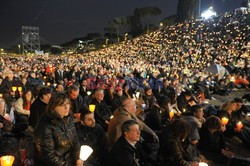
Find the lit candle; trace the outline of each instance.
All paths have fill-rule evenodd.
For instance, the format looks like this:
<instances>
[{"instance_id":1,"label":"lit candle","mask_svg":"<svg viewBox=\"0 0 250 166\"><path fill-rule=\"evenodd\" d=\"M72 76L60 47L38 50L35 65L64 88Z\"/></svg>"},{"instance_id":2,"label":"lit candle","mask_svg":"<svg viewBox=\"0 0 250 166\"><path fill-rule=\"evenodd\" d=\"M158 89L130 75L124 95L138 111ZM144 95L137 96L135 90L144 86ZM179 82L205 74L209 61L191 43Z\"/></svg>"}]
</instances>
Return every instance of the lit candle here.
<instances>
[{"instance_id":1,"label":"lit candle","mask_svg":"<svg viewBox=\"0 0 250 166\"><path fill-rule=\"evenodd\" d=\"M1 166L12 166L13 163L15 158L13 157L15 156L3 156L0 158L1 162Z\"/></svg>"},{"instance_id":2,"label":"lit candle","mask_svg":"<svg viewBox=\"0 0 250 166\"><path fill-rule=\"evenodd\" d=\"M90 91L87 91L87 94L88 96L92 94L91 93Z\"/></svg>"},{"instance_id":3,"label":"lit candle","mask_svg":"<svg viewBox=\"0 0 250 166\"><path fill-rule=\"evenodd\" d=\"M46 77L46 76L43 77L45 81Z\"/></svg>"},{"instance_id":4,"label":"lit candle","mask_svg":"<svg viewBox=\"0 0 250 166\"><path fill-rule=\"evenodd\" d=\"M93 104L92 104L90 106L89 104L89 109L92 113L93 112L95 111L95 107L97 107Z\"/></svg>"},{"instance_id":5,"label":"lit candle","mask_svg":"<svg viewBox=\"0 0 250 166\"><path fill-rule=\"evenodd\" d=\"M243 126L242 122L240 120L237 124L236 122L236 128L239 130L241 130Z\"/></svg>"},{"instance_id":6,"label":"lit candle","mask_svg":"<svg viewBox=\"0 0 250 166\"><path fill-rule=\"evenodd\" d=\"M4 97L3 96L3 94L0 94L0 98Z\"/></svg>"},{"instance_id":7,"label":"lit candle","mask_svg":"<svg viewBox=\"0 0 250 166\"><path fill-rule=\"evenodd\" d=\"M21 92L22 92L22 87L18 87L18 91Z\"/></svg>"},{"instance_id":8,"label":"lit candle","mask_svg":"<svg viewBox=\"0 0 250 166\"><path fill-rule=\"evenodd\" d=\"M111 115L110 118L111 119L115 116Z\"/></svg>"},{"instance_id":9,"label":"lit candle","mask_svg":"<svg viewBox=\"0 0 250 166\"><path fill-rule=\"evenodd\" d=\"M18 87L13 86L12 89L12 91L16 92L17 88Z\"/></svg>"},{"instance_id":10,"label":"lit candle","mask_svg":"<svg viewBox=\"0 0 250 166\"><path fill-rule=\"evenodd\" d=\"M136 92L136 97L138 100L140 96L140 92Z\"/></svg>"},{"instance_id":11,"label":"lit candle","mask_svg":"<svg viewBox=\"0 0 250 166\"><path fill-rule=\"evenodd\" d=\"M203 162L199 162L199 166L208 166L208 164Z\"/></svg>"},{"instance_id":12,"label":"lit candle","mask_svg":"<svg viewBox=\"0 0 250 166\"><path fill-rule=\"evenodd\" d=\"M183 109L183 112L186 112L186 109Z\"/></svg>"},{"instance_id":13,"label":"lit candle","mask_svg":"<svg viewBox=\"0 0 250 166\"><path fill-rule=\"evenodd\" d=\"M50 83L48 81L47 86L50 86Z\"/></svg>"},{"instance_id":14,"label":"lit candle","mask_svg":"<svg viewBox=\"0 0 250 166\"><path fill-rule=\"evenodd\" d=\"M80 151L80 159L84 161L86 161L91 154L92 154L93 150L92 148L86 145L82 145Z\"/></svg>"},{"instance_id":15,"label":"lit candle","mask_svg":"<svg viewBox=\"0 0 250 166\"><path fill-rule=\"evenodd\" d=\"M170 110L169 115L170 120L174 117L174 113L175 112L171 111Z\"/></svg>"},{"instance_id":16,"label":"lit candle","mask_svg":"<svg viewBox=\"0 0 250 166\"><path fill-rule=\"evenodd\" d=\"M229 120L228 118L224 117L222 119L222 123L223 125L227 125L227 124Z\"/></svg>"}]
</instances>

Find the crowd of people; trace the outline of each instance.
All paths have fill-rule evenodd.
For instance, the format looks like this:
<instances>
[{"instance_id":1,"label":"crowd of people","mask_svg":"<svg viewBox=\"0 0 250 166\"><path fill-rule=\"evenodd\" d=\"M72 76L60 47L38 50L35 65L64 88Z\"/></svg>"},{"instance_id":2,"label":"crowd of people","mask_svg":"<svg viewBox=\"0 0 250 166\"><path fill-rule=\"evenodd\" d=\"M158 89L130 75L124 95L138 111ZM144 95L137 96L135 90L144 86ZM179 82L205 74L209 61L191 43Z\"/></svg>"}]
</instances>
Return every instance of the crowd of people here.
<instances>
[{"instance_id":1,"label":"crowd of people","mask_svg":"<svg viewBox=\"0 0 250 166\"><path fill-rule=\"evenodd\" d=\"M44 57L40 56L23 57L7 56L1 56L0 77L0 155L13 153L4 147L5 132L32 132L34 155L22 156L19 162L24 166L26 160L33 160L25 165L62 165L69 166L73 165L96 166L110 165L139 166L167 165L198 166L200 162L214 162L222 164L227 164L238 157L226 145L226 141L234 136L239 138L246 148L250 148L249 108L244 105L244 100L249 100L249 91L243 98L237 97L233 100L227 101L218 108L208 103L214 94L227 96L235 89L244 89L248 92L250 75L249 46L250 31L249 20L250 16L248 11L240 11L226 13L208 20L198 19L188 21L165 27L161 27L157 30L133 39L98 50L78 55L65 55ZM93 154L84 162L79 159L80 145L89 145L93 150ZM208 68L212 65L216 66L214 72Z\"/></svg>"}]
</instances>

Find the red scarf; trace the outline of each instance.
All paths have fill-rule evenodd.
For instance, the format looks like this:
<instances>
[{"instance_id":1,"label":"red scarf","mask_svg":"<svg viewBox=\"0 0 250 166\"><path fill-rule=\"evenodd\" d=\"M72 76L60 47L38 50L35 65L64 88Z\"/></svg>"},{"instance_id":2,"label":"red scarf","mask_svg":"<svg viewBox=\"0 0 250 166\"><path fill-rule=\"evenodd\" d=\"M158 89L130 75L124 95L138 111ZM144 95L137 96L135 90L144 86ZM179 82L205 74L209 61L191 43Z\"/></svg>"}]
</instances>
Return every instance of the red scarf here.
<instances>
[{"instance_id":1,"label":"red scarf","mask_svg":"<svg viewBox=\"0 0 250 166\"><path fill-rule=\"evenodd\" d=\"M27 101L27 105L23 107L23 109L28 110L30 110L31 102L29 101Z\"/></svg>"}]
</instances>

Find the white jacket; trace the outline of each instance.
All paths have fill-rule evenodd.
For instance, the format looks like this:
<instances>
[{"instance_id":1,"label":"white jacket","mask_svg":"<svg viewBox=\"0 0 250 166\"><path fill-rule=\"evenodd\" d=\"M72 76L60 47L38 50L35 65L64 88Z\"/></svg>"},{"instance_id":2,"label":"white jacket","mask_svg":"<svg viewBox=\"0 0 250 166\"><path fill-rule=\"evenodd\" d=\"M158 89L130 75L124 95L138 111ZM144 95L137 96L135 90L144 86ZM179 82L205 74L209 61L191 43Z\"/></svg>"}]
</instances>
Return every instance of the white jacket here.
<instances>
[{"instance_id":1,"label":"white jacket","mask_svg":"<svg viewBox=\"0 0 250 166\"><path fill-rule=\"evenodd\" d=\"M20 114L28 115L29 116L30 115L30 111L28 110L23 109L23 100L24 99L20 98L14 103L14 109Z\"/></svg>"}]
</instances>

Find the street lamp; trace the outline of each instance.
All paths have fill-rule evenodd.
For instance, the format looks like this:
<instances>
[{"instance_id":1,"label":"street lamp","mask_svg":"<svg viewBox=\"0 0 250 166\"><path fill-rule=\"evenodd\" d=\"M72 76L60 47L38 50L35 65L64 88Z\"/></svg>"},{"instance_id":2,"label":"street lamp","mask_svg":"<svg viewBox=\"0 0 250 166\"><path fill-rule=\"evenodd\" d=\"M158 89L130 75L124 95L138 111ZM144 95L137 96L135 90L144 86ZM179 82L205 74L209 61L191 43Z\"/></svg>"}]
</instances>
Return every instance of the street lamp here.
<instances>
[{"instance_id":1,"label":"street lamp","mask_svg":"<svg viewBox=\"0 0 250 166\"><path fill-rule=\"evenodd\" d=\"M106 43L105 41L106 45L108 45L109 39L106 39Z\"/></svg>"},{"instance_id":2,"label":"street lamp","mask_svg":"<svg viewBox=\"0 0 250 166\"><path fill-rule=\"evenodd\" d=\"M163 27L163 23L161 21L160 26L161 27Z\"/></svg>"},{"instance_id":3,"label":"street lamp","mask_svg":"<svg viewBox=\"0 0 250 166\"><path fill-rule=\"evenodd\" d=\"M21 46L22 45L18 45L19 50L19 54L21 54L20 50Z\"/></svg>"}]
</instances>

